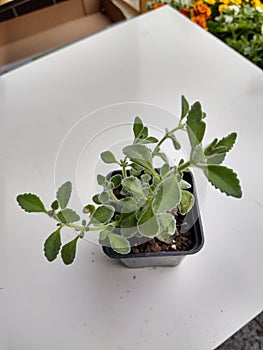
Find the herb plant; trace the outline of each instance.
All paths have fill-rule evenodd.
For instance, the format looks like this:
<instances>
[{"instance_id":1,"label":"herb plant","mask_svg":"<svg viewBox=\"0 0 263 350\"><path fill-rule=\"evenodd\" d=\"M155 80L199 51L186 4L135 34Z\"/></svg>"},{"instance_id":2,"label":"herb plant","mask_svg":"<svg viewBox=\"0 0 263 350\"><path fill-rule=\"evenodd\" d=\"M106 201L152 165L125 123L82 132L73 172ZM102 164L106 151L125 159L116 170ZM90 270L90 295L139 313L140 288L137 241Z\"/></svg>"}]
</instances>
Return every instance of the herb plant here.
<instances>
[{"instance_id":1,"label":"herb plant","mask_svg":"<svg viewBox=\"0 0 263 350\"><path fill-rule=\"evenodd\" d=\"M148 134L148 129L139 117L135 118L133 126L134 142L123 148L123 159L117 160L111 151L102 152L100 156L105 163L118 165L121 173L113 173L106 177L100 174L96 175L98 183L102 187L102 191L93 197L93 204L87 204L82 211L88 215L88 219L81 220L79 215L73 210L68 205L72 190L72 184L68 181L59 188L49 210L47 210L38 196L30 193L21 194L17 196L18 205L27 212L43 212L55 221L57 226L55 231L49 235L44 245L44 254L49 261L54 261L60 252L64 264L71 264L75 258L77 242L92 231L100 231L99 242L103 245L110 244L115 251L121 254L126 254L130 252L131 246L130 239L136 236L150 238L156 237L160 240L169 243L177 233L176 220L171 211L175 210L184 216L190 211L195 201L193 194L188 191L190 184L184 180L183 175L193 167L200 168L210 183L226 195L241 198L242 192L238 178L232 169L222 165L226 155L232 148L238 135L234 132L219 140L215 138L206 148L202 144L206 128L205 119L206 115L202 110L200 102L195 102L191 107L183 95L181 101L181 115L178 125L171 130L165 129L164 135L160 140ZM174 165L169 164L168 156L160 149L164 142L171 142L175 151L179 150L181 146L176 136L176 132L180 130L186 131L189 139L191 149L188 160L181 159ZM61 239L61 231L65 227L69 227L76 231L75 238L62 246ZM163 164L159 170L154 168L153 161L157 157L161 158Z\"/></svg>"}]
</instances>

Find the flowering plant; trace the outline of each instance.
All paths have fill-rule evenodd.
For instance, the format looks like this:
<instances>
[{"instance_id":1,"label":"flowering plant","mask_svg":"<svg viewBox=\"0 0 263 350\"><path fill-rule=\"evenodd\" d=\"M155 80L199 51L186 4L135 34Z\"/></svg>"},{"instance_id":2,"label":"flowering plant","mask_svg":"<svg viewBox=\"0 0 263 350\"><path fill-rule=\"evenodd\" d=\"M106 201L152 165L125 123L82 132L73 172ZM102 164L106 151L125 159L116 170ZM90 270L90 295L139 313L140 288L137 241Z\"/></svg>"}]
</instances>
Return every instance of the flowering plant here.
<instances>
[{"instance_id":1,"label":"flowering plant","mask_svg":"<svg viewBox=\"0 0 263 350\"><path fill-rule=\"evenodd\" d=\"M263 0L155 0L148 3L148 10L152 10L167 4L173 7L206 30L213 34L261 68L263 68Z\"/></svg>"}]
</instances>

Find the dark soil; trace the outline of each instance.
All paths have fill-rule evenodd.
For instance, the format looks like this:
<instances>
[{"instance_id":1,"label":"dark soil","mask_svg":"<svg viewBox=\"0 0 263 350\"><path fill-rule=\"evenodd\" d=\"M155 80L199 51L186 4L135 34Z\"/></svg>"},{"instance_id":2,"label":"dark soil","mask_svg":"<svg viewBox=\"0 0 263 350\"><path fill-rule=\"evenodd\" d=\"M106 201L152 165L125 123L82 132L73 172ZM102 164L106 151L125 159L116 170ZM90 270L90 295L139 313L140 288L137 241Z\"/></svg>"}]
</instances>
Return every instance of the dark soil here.
<instances>
[{"instance_id":1,"label":"dark soil","mask_svg":"<svg viewBox=\"0 0 263 350\"><path fill-rule=\"evenodd\" d=\"M176 235L176 236L171 244L165 243L156 238L154 238L142 244L136 245L136 244L131 248L131 252L135 254L141 253L156 252L180 251L187 251L193 248L193 243L194 243L190 233L188 232L186 233L180 234Z\"/></svg>"},{"instance_id":2,"label":"dark soil","mask_svg":"<svg viewBox=\"0 0 263 350\"><path fill-rule=\"evenodd\" d=\"M148 241L141 244L139 240L132 243L131 253L137 254L141 253L158 252L181 251L187 251L193 248L194 243L194 239L193 234L189 231L182 233L180 232L180 228L183 223L184 217L176 213L172 213L176 217L178 234L177 232L173 240L170 244L162 242L158 238L154 238Z\"/></svg>"}]
</instances>

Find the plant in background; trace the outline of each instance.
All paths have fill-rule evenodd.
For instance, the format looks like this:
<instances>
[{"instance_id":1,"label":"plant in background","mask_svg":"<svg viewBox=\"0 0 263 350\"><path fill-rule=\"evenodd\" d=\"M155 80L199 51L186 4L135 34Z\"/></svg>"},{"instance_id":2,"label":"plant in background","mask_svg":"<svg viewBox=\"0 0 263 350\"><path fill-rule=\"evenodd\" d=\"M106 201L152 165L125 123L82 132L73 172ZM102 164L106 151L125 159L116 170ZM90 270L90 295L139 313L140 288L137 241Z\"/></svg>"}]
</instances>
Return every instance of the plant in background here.
<instances>
[{"instance_id":1,"label":"plant in background","mask_svg":"<svg viewBox=\"0 0 263 350\"><path fill-rule=\"evenodd\" d=\"M77 241L93 231L100 231L99 242L103 245L110 245L117 253L126 254L131 251L131 240L135 237L150 239L155 237L164 242L171 243L177 233L175 212L185 215L190 211L194 203L195 199L192 193L188 191L190 184L184 180L184 173L194 166L201 169L208 181L215 187L229 196L240 198L242 193L238 177L232 169L222 165L226 155L232 148L238 135L234 132L219 140L215 138L206 148L202 144L206 128L205 114L202 110L200 102L195 102L191 107L182 95L181 115L178 125L171 130L165 129L164 135L160 140L148 134L148 129L139 117L135 118L133 126L134 139L132 144L126 146L123 150L123 158L118 161L111 151L101 152L101 158L105 163L117 165L120 170L106 177L100 174L97 175L98 184L102 187L102 191L93 197L93 204L87 204L82 211L88 215L88 219L81 220L79 215L73 210L68 205L73 185L68 181L59 188L49 210L47 210L39 197L30 193L17 195L17 201L21 208L28 212L42 212L56 221L56 229L47 239L44 245L44 252L47 259L52 262L60 252L65 265L72 263L75 257ZM179 150L181 146L175 134L180 130L187 133L191 149L188 159L178 159L176 165L170 164L167 155L162 151L161 147L164 142L171 142L175 151ZM61 239L61 230L65 227L69 227L76 231L75 238L62 246ZM157 157L161 159L163 164L158 171L154 166L154 161Z\"/></svg>"},{"instance_id":2,"label":"plant in background","mask_svg":"<svg viewBox=\"0 0 263 350\"><path fill-rule=\"evenodd\" d=\"M263 2L260 0L210 0L156 0L148 3L148 11L167 4L173 7L206 30L213 34L261 68L263 68Z\"/></svg>"}]
</instances>

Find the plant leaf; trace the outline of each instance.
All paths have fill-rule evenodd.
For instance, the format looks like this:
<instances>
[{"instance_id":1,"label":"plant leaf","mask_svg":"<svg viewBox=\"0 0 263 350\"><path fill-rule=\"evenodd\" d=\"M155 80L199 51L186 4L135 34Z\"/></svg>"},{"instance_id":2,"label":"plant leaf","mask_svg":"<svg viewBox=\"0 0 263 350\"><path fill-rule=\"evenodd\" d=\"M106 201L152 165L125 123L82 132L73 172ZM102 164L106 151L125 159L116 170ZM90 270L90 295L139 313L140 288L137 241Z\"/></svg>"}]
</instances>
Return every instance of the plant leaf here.
<instances>
[{"instance_id":1,"label":"plant leaf","mask_svg":"<svg viewBox=\"0 0 263 350\"><path fill-rule=\"evenodd\" d=\"M154 193L153 208L154 213L159 214L166 212L174 208L180 203L181 197L181 190L176 177L172 175L165 178L164 179L156 188Z\"/></svg>"},{"instance_id":2,"label":"plant leaf","mask_svg":"<svg viewBox=\"0 0 263 350\"><path fill-rule=\"evenodd\" d=\"M233 170L221 165L208 165L207 167L203 168L205 174L211 184L222 192L223 192L229 196L232 196L236 198L241 198L242 194L242 190L241 189L239 180L236 174Z\"/></svg>"},{"instance_id":3,"label":"plant leaf","mask_svg":"<svg viewBox=\"0 0 263 350\"><path fill-rule=\"evenodd\" d=\"M104 186L106 184L106 180L105 176L104 176L100 174L98 174L97 177L97 183L102 186Z\"/></svg>"},{"instance_id":4,"label":"plant leaf","mask_svg":"<svg viewBox=\"0 0 263 350\"><path fill-rule=\"evenodd\" d=\"M103 247L103 245L105 246L109 244L108 234L109 230L105 229L106 230L101 231L99 235L99 242Z\"/></svg>"},{"instance_id":5,"label":"plant leaf","mask_svg":"<svg viewBox=\"0 0 263 350\"><path fill-rule=\"evenodd\" d=\"M157 143L158 141L158 139L152 136L150 136L148 137L144 140L145 145L147 143Z\"/></svg>"},{"instance_id":6,"label":"plant leaf","mask_svg":"<svg viewBox=\"0 0 263 350\"><path fill-rule=\"evenodd\" d=\"M201 145L199 144L192 148L191 157L191 162L195 164L206 164L206 157L205 157L203 149Z\"/></svg>"},{"instance_id":7,"label":"plant leaf","mask_svg":"<svg viewBox=\"0 0 263 350\"><path fill-rule=\"evenodd\" d=\"M121 200L120 198L119 203L122 207L121 213L128 213L133 212L139 209L139 207L137 201L132 197L127 197L122 199Z\"/></svg>"},{"instance_id":8,"label":"plant leaf","mask_svg":"<svg viewBox=\"0 0 263 350\"><path fill-rule=\"evenodd\" d=\"M216 148L221 147L225 147L225 152L226 152L230 151L235 143L237 137L237 133L234 132L232 133L218 141Z\"/></svg>"},{"instance_id":9,"label":"plant leaf","mask_svg":"<svg viewBox=\"0 0 263 350\"><path fill-rule=\"evenodd\" d=\"M152 207L150 204L142 213L142 214L138 221L138 229L140 233L144 236L151 237L153 237L157 235L159 231L159 222L156 215L153 212Z\"/></svg>"},{"instance_id":10,"label":"plant leaf","mask_svg":"<svg viewBox=\"0 0 263 350\"><path fill-rule=\"evenodd\" d=\"M133 128L133 130L135 138L139 138L138 137L140 134L143 128L143 123L141 119L137 116L134 121Z\"/></svg>"},{"instance_id":11,"label":"plant leaf","mask_svg":"<svg viewBox=\"0 0 263 350\"><path fill-rule=\"evenodd\" d=\"M175 150L180 150L181 146L179 142L174 134L169 134L169 135L168 137L172 140L173 146Z\"/></svg>"},{"instance_id":12,"label":"plant leaf","mask_svg":"<svg viewBox=\"0 0 263 350\"><path fill-rule=\"evenodd\" d=\"M65 264L68 265L72 263L74 261L76 253L76 245L79 238L79 236L76 236L73 240L67 243L62 247L61 254L62 259Z\"/></svg>"},{"instance_id":13,"label":"plant leaf","mask_svg":"<svg viewBox=\"0 0 263 350\"><path fill-rule=\"evenodd\" d=\"M203 120L203 113L202 111L200 102L197 102L192 105L187 117L187 129L190 142L192 147L196 146L196 145L201 143L203 139L206 127L205 121L204 123Z\"/></svg>"},{"instance_id":14,"label":"plant leaf","mask_svg":"<svg viewBox=\"0 0 263 350\"><path fill-rule=\"evenodd\" d=\"M113 184L114 186L114 188L116 188L121 184L122 176L119 174L115 174L117 175L112 176L110 180Z\"/></svg>"},{"instance_id":15,"label":"plant leaf","mask_svg":"<svg viewBox=\"0 0 263 350\"><path fill-rule=\"evenodd\" d=\"M59 208L59 204L57 200L56 200L52 202L51 207L53 210L57 210Z\"/></svg>"},{"instance_id":16,"label":"plant leaf","mask_svg":"<svg viewBox=\"0 0 263 350\"><path fill-rule=\"evenodd\" d=\"M137 226L137 221L136 214L133 212L125 217L122 221L121 224L121 235L126 238L130 238L134 236L138 231Z\"/></svg>"},{"instance_id":17,"label":"plant leaf","mask_svg":"<svg viewBox=\"0 0 263 350\"><path fill-rule=\"evenodd\" d=\"M67 208L66 207L69 201L71 194L72 189L72 185L70 181L67 181L58 189L56 197L59 203L61 209Z\"/></svg>"},{"instance_id":18,"label":"plant leaf","mask_svg":"<svg viewBox=\"0 0 263 350\"><path fill-rule=\"evenodd\" d=\"M105 151L100 154L101 158L104 162L109 164L114 163L115 163L119 164L115 157L113 153L109 151Z\"/></svg>"},{"instance_id":19,"label":"plant leaf","mask_svg":"<svg viewBox=\"0 0 263 350\"><path fill-rule=\"evenodd\" d=\"M127 146L123 149L123 153L130 158L131 161L135 163L152 172L154 171L152 164L152 158L150 150L144 145L136 144L128 146Z\"/></svg>"},{"instance_id":20,"label":"plant leaf","mask_svg":"<svg viewBox=\"0 0 263 350\"><path fill-rule=\"evenodd\" d=\"M185 97L182 94L181 99L181 106L182 110L181 115L181 119L179 120L182 120L187 114L189 110L189 104Z\"/></svg>"},{"instance_id":21,"label":"plant leaf","mask_svg":"<svg viewBox=\"0 0 263 350\"><path fill-rule=\"evenodd\" d=\"M83 213L88 214L92 215L91 214L95 211L95 206L91 204L86 205L83 209Z\"/></svg>"},{"instance_id":22,"label":"plant leaf","mask_svg":"<svg viewBox=\"0 0 263 350\"><path fill-rule=\"evenodd\" d=\"M175 218L172 214L165 212L167 213L161 213L163 214L159 215L159 220L161 227L161 229L167 233L168 234L174 234L176 229L176 222Z\"/></svg>"},{"instance_id":23,"label":"plant leaf","mask_svg":"<svg viewBox=\"0 0 263 350\"><path fill-rule=\"evenodd\" d=\"M182 190L182 194L181 199L179 206L179 210L180 214L185 215L191 210L194 204L195 200L193 194L188 191Z\"/></svg>"},{"instance_id":24,"label":"plant leaf","mask_svg":"<svg viewBox=\"0 0 263 350\"><path fill-rule=\"evenodd\" d=\"M60 238L61 225L59 228L48 237L44 244L44 253L48 261L52 261L55 260L59 252L61 245L61 236Z\"/></svg>"},{"instance_id":25,"label":"plant leaf","mask_svg":"<svg viewBox=\"0 0 263 350\"><path fill-rule=\"evenodd\" d=\"M26 194L21 194L17 196L17 201L20 207L23 209L27 212L42 212L47 213L47 212L42 202L39 197L34 194L28 193L24 193Z\"/></svg>"},{"instance_id":26,"label":"plant leaf","mask_svg":"<svg viewBox=\"0 0 263 350\"><path fill-rule=\"evenodd\" d=\"M224 154L217 154L206 156L206 160L207 164L211 164L212 166L212 164L217 165L221 164L224 160L226 156L225 152Z\"/></svg>"},{"instance_id":27,"label":"plant leaf","mask_svg":"<svg viewBox=\"0 0 263 350\"><path fill-rule=\"evenodd\" d=\"M111 246L113 250L120 254L128 254L130 251L130 244L128 240L124 237L113 233L114 232L108 232L108 237L110 241Z\"/></svg>"},{"instance_id":28,"label":"plant leaf","mask_svg":"<svg viewBox=\"0 0 263 350\"><path fill-rule=\"evenodd\" d=\"M133 176L129 176L131 177L127 177L122 180L122 185L124 190L132 194L137 194L142 197L144 197L145 196L143 190L142 185L139 179Z\"/></svg>"},{"instance_id":29,"label":"plant leaf","mask_svg":"<svg viewBox=\"0 0 263 350\"><path fill-rule=\"evenodd\" d=\"M90 222L92 224L105 223L109 222L112 217L113 217L115 209L112 206L108 205L103 205L99 207L93 212Z\"/></svg>"},{"instance_id":30,"label":"plant leaf","mask_svg":"<svg viewBox=\"0 0 263 350\"><path fill-rule=\"evenodd\" d=\"M107 192L105 191L103 191L99 196L99 200L101 203L105 203L109 201L109 196Z\"/></svg>"},{"instance_id":31,"label":"plant leaf","mask_svg":"<svg viewBox=\"0 0 263 350\"><path fill-rule=\"evenodd\" d=\"M64 209L62 209L57 215L57 216L62 223L72 223L80 220L80 216L73 210L68 208Z\"/></svg>"}]
</instances>

